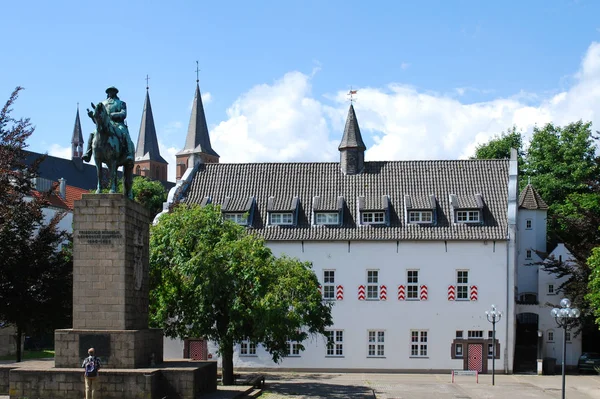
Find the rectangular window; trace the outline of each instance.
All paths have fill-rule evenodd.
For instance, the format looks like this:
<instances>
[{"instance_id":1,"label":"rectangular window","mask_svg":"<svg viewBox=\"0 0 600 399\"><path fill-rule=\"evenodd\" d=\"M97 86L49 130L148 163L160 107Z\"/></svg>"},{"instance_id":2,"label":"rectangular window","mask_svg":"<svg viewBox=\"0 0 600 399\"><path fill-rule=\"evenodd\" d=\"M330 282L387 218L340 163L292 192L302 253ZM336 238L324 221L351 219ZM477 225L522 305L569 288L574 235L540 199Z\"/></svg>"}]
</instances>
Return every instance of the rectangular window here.
<instances>
[{"instance_id":1,"label":"rectangular window","mask_svg":"<svg viewBox=\"0 0 600 399\"><path fill-rule=\"evenodd\" d=\"M286 348L287 356L292 357L299 357L300 355L300 347L298 342L289 340L286 343Z\"/></svg>"},{"instance_id":2,"label":"rectangular window","mask_svg":"<svg viewBox=\"0 0 600 399\"><path fill-rule=\"evenodd\" d=\"M554 332L553 330L549 330L547 333L547 341L550 342L554 342Z\"/></svg>"},{"instance_id":3,"label":"rectangular window","mask_svg":"<svg viewBox=\"0 0 600 399\"><path fill-rule=\"evenodd\" d=\"M407 270L407 289L406 294L408 300L419 300L418 291L418 270Z\"/></svg>"},{"instance_id":4,"label":"rectangular window","mask_svg":"<svg viewBox=\"0 0 600 399\"><path fill-rule=\"evenodd\" d=\"M468 291L468 271L462 270L457 270L457 300L469 300Z\"/></svg>"},{"instance_id":5,"label":"rectangular window","mask_svg":"<svg viewBox=\"0 0 600 399\"><path fill-rule=\"evenodd\" d=\"M410 211L409 214L409 223L431 223L432 221L433 212L431 211Z\"/></svg>"},{"instance_id":6,"label":"rectangular window","mask_svg":"<svg viewBox=\"0 0 600 399\"><path fill-rule=\"evenodd\" d=\"M374 331L370 330L372 331L368 331L368 357L384 357L385 355L384 347L385 343L385 331Z\"/></svg>"},{"instance_id":7,"label":"rectangular window","mask_svg":"<svg viewBox=\"0 0 600 399\"><path fill-rule=\"evenodd\" d=\"M240 343L240 355L243 356L255 356L256 354L256 344L251 342L247 340L245 340Z\"/></svg>"},{"instance_id":8,"label":"rectangular window","mask_svg":"<svg viewBox=\"0 0 600 399\"><path fill-rule=\"evenodd\" d=\"M367 270L367 299L374 300L378 300L379 298L378 272L378 270Z\"/></svg>"},{"instance_id":9,"label":"rectangular window","mask_svg":"<svg viewBox=\"0 0 600 399\"><path fill-rule=\"evenodd\" d=\"M532 257L532 251L530 250L526 250L526 259L531 259Z\"/></svg>"},{"instance_id":10,"label":"rectangular window","mask_svg":"<svg viewBox=\"0 0 600 399\"><path fill-rule=\"evenodd\" d=\"M315 224L318 225L338 225L339 223L339 213L337 212L317 212L319 213L315 213Z\"/></svg>"},{"instance_id":11,"label":"rectangular window","mask_svg":"<svg viewBox=\"0 0 600 399\"><path fill-rule=\"evenodd\" d=\"M327 342L327 347L326 356L343 356L343 330L331 330L326 332Z\"/></svg>"},{"instance_id":12,"label":"rectangular window","mask_svg":"<svg viewBox=\"0 0 600 399\"><path fill-rule=\"evenodd\" d=\"M493 338L493 331L488 331L488 338L491 339Z\"/></svg>"},{"instance_id":13,"label":"rectangular window","mask_svg":"<svg viewBox=\"0 0 600 399\"><path fill-rule=\"evenodd\" d=\"M493 348L493 344L488 344L488 358L493 358L494 355L493 350L494 350Z\"/></svg>"},{"instance_id":14,"label":"rectangular window","mask_svg":"<svg viewBox=\"0 0 600 399\"><path fill-rule=\"evenodd\" d=\"M463 337L463 331L461 330L457 330L456 333L456 339L462 339Z\"/></svg>"},{"instance_id":15,"label":"rectangular window","mask_svg":"<svg viewBox=\"0 0 600 399\"><path fill-rule=\"evenodd\" d=\"M527 219L526 222L526 229L532 229L532 221L531 219Z\"/></svg>"},{"instance_id":16,"label":"rectangular window","mask_svg":"<svg viewBox=\"0 0 600 399\"><path fill-rule=\"evenodd\" d=\"M335 300L335 270L323 270L323 295L324 299L329 300Z\"/></svg>"},{"instance_id":17,"label":"rectangular window","mask_svg":"<svg viewBox=\"0 0 600 399\"><path fill-rule=\"evenodd\" d=\"M480 221L480 212L477 210L470 210L468 211L456 211L456 218L457 222L462 223L475 223Z\"/></svg>"},{"instance_id":18,"label":"rectangular window","mask_svg":"<svg viewBox=\"0 0 600 399\"><path fill-rule=\"evenodd\" d=\"M361 219L363 224L384 224L385 222L385 212L362 212Z\"/></svg>"},{"instance_id":19,"label":"rectangular window","mask_svg":"<svg viewBox=\"0 0 600 399\"><path fill-rule=\"evenodd\" d=\"M483 331L481 330L469 330L468 333L468 338L483 338Z\"/></svg>"},{"instance_id":20,"label":"rectangular window","mask_svg":"<svg viewBox=\"0 0 600 399\"><path fill-rule=\"evenodd\" d=\"M242 213L224 213L223 215L224 219L242 225L247 225L248 220L246 214Z\"/></svg>"},{"instance_id":21,"label":"rectangular window","mask_svg":"<svg viewBox=\"0 0 600 399\"><path fill-rule=\"evenodd\" d=\"M290 213L270 213L270 224L273 225L292 225L293 223L293 215L290 211Z\"/></svg>"},{"instance_id":22,"label":"rectangular window","mask_svg":"<svg viewBox=\"0 0 600 399\"><path fill-rule=\"evenodd\" d=\"M424 330L411 330L411 353L410 357L427 357L428 353L428 331Z\"/></svg>"},{"instance_id":23,"label":"rectangular window","mask_svg":"<svg viewBox=\"0 0 600 399\"><path fill-rule=\"evenodd\" d=\"M458 357L463 357L463 344L455 344L455 356Z\"/></svg>"},{"instance_id":24,"label":"rectangular window","mask_svg":"<svg viewBox=\"0 0 600 399\"><path fill-rule=\"evenodd\" d=\"M554 288L554 284L548 284L548 295L554 295L556 293Z\"/></svg>"},{"instance_id":25,"label":"rectangular window","mask_svg":"<svg viewBox=\"0 0 600 399\"><path fill-rule=\"evenodd\" d=\"M570 332L566 332L566 340L567 342L571 342L571 334Z\"/></svg>"}]
</instances>

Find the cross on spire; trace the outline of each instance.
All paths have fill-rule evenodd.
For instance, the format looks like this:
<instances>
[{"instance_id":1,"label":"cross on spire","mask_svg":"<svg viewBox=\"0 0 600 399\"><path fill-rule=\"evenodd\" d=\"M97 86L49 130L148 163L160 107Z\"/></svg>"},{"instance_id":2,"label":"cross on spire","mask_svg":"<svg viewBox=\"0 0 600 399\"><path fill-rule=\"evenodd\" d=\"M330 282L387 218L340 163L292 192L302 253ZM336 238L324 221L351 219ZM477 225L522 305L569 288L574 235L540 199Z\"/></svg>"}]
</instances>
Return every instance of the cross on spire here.
<instances>
[{"instance_id":1,"label":"cross on spire","mask_svg":"<svg viewBox=\"0 0 600 399\"><path fill-rule=\"evenodd\" d=\"M198 84L199 80L199 71L200 71L199 67L199 63L200 62L196 61L197 67L196 71L197 79L196 81Z\"/></svg>"},{"instance_id":2,"label":"cross on spire","mask_svg":"<svg viewBox=\"0 0 600 399\"><path fill-rule=\"evenodd\" d=\"M351 98L350 99L349 101L352 103L355 101L357 101L353 98L354 97L352 96L357 94L357 90L353 90L351 85L351 88L347 95Z\"/></svg>"},{"instance_id":3,"label":"cross on spire","mask_svg":"<svg viewBox=\"0 0 600 399\"><path fill-rule=\"evenodd\" d=\"M149 90L149 79L150 79L148 75L147 75L145 79L147 84L146 89Z\"/></svg>"}]
</instances>

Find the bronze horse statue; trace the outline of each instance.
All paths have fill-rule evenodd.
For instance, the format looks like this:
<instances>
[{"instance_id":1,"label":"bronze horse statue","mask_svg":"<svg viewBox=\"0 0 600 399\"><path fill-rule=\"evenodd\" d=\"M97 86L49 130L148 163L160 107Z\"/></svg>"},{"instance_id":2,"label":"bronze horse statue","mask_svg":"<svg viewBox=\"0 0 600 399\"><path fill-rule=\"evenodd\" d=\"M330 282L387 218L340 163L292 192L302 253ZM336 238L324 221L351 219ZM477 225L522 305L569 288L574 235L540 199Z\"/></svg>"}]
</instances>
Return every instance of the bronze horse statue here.
<instances>
[{"instance_id":1,"label":"bronze horse statue","mask_svg":"<svg viewBox=\"0 0 600 399\"><path fill-rule=\"evenodd\" d=\"M117 170L119 166L123 166L123 185L124 193L128 198L133 199L132 192L133 169L134 165L131 159L127 160L128 152L127 145L114 122L110 118L105 107L101 102L96 105L90 104L94 110L93 116L96 126L96 132L92 144L93 157L97 168L97 176L98 180L96 194L101 193L102 166L103 163L107 165L109 173L109 179L110 193L117 193Z\"/></svg>"}]
</instances>

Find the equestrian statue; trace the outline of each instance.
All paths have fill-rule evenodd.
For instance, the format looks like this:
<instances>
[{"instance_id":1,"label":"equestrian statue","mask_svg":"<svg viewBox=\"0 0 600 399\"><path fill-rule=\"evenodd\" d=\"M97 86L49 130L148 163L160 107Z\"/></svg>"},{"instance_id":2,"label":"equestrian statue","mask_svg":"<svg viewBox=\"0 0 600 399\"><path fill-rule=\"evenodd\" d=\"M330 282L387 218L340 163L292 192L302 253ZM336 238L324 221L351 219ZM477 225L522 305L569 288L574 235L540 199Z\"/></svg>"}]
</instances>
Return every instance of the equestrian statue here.
<instances>
[{"instance_id":1,"label":"equestrian statue","mask_svg":"<svg viewBox=\"0 0 600 399\"><path fill-rule=\"evenodd\" d=\"M117 189L117 170L119 166L123 166L123 186L125 195L132 199L132 185L135 149L125 121L127 115L126 104L117 97L118 89L112 86L106 89L107 98L96 105L91 104L93 110L87 109L88 116L94 121L96 128L90 135L86 152L82 158L88 163L93 156L97 170L97 176L98 180L96 194L101 193L102 170L102 163L108 165L110 193L115 193Z\"/></svg>"}]
</instances>

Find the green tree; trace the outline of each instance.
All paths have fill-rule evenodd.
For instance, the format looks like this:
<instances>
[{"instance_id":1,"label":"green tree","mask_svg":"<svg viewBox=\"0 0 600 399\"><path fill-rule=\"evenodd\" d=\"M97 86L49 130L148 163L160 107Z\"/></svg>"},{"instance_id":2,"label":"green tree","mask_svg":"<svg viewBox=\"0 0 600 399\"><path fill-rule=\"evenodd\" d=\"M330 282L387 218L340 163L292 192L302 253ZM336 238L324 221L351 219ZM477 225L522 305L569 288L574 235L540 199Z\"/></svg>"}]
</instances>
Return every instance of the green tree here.
<instances>
[{"instance_id":1,"label":"green tree","mask_svg":"<svg viewBox=\"0 0 600 399\"><path fill-rule=\"evenodd\" d=\"M551 213L557 207L563 204L569 195L589 192L589 183L598 178L599 170L595 155L597 137L591 132L591 122L584 123L579 120L564 127L556 126L550 123L540 129L536 127L529 145L524 166L524 175L531 177L531 182L542 197L551 206Z\"/></svg>"},{"instance_id":2,"label":"green tree","mask_svg":"<svg viewBox=\"0 0 600 399\"><path fill-rule=\"evenodd\" d=\"M524 154L523 149L523 134L519 131L518 131L516 126L513 127L505 132L502 132L500 136L496 136L486 143L485 144L481 144L476 147L475 154L471 159L501 159L510 158L511 149L517 149L518 159L520 165L523 161Z\"/></svg>"},{"instance_id":3,"label":"green tree","mask_svg":"<svg viewBox=\"0 0 600 399\"><path fill-rule=\"evenodd\" d=\"M587 263L590 268L590 272L588 288L588 292L586 298L590 305L597 325L600 325L600 247L597 247L592 250L592 253L587 262Z\"/></svg>"},{"instance_id":4,"label":"green tree","mask_svg":"<svg viewBox=\"0 0 600 399\"><path fill-rule=\"evenodd\" d=\"M53 329L59 327L67 327L66 323L71 313L70 308L72 301L72 265L68 246L61 248L68 238L67 233L58 229L58 224L64 215L57 213L47 222L43 211L51 192L41 193L35 191L31 182L36 175L40 160L30 165L25 163L26 140L30 137L34 130L28 119L15 119L10 116L11 110L21 88L17 87L0 112L0 251L3 257L0 272L0 320L15 326L17 330L17 361L21 361L22 357L20 341L23 334L38 329Z\"/></svg>"},{"instance_id":5,"label":"green tree","mask_svg":"<svg viewBox=\"0 0 600 399\"><path fill-rule=\"evenodd\" d=\"M132 183L132 194L135 202L139 203L152 212L153 217L162 211L163 204L167 199L167 192L164 186L158 181L152 180L146 177L140 176L135 176ZM123 191L123 181L119 179L117 191L121 194ZM109 193L109 188L103 188L102 193ZM91 194L95 192L95 190L90 190Z\"/></svg>"},{"instance_id":6,"label":"green tree","mask_svg":"<svg viewBox=\"0 0 600 399\"><path fill-rule=\"evenodd\" d=\"M322 301L318 288L319 284L310 264L286 257L276 258L261 238L247 233L243 227L223 219L219 208L211 206L201 207L181 204L175 207L171 213L163 215L151 230L150 249L151 287L150 302L153 325L164 328L165 335L171 337L201 337L217 342L223 365L223 384L233 384L233 349L235 344L245 340L263 345L276 362L287 355L286 340L302 341L312 334L324 333L326 327L332 324L331 304Z\"/></svg>"}]
</instances>

